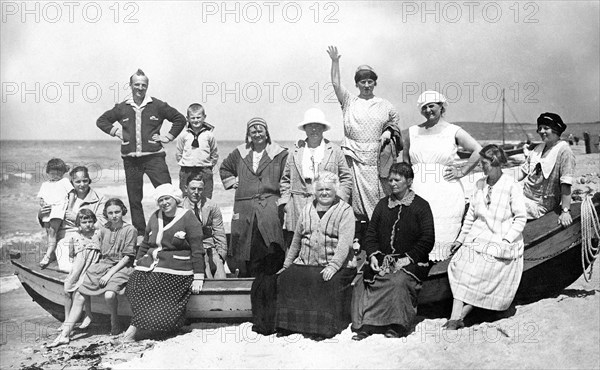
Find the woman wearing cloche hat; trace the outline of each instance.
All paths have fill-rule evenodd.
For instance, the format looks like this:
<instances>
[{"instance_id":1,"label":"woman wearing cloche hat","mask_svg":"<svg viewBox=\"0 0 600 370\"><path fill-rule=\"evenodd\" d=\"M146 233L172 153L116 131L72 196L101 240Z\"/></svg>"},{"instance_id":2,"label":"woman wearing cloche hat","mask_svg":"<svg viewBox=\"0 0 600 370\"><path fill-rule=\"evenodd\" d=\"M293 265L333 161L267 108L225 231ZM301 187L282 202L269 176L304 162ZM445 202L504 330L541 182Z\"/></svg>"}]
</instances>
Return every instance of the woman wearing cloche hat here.
<instances>
[{"instance_id":1,"label":"woman wearing cloche hat","mask_svg":"<svg viewBox=\"0 0 600 370\"><path fill-rule=\"evenodd\" d=\"M374 209L381 198L391 193L387 181L387 173L382 173L380 155L381 149L389 144L393 146L396 153L401 149L401 144L398 113L390 102L374 95L373 91L377 84L378 77L373 68L367 65L360 65L355 72L354 80L360 93L356 96L351 94L341 83L339 61L341 56L335 46L329 46L327 51L331 59L331 80L343 113L344 137L342 147L353 176L352 205L355 214L359 220L366 221L370 219Z\"/></svg>"},{"instance_id":2,"label":"woman wearing cloche hat","mask_svg":"<svg viewBox=\"0 0 600 370\"><path fill-rule=\"evenodd\" d=\"M525 162L520 168L519 180L525 179L523 187L527 210L527 219L536 219L553 210L560 208L559 224L566 227L573 222L570 214L571 194L571 187L575 171L575 157L569 145L560 139L561 134L566 130L566 125L558 114L546 112L540 115L537 120L537 131L543 141L531 151Z\"/></svg>"},{"instance_id":3,"label":"woman wearing cloche hat","mask_svg":"<svg viewBox=\"0 0 600 370\"><path fill-rule=\"evenodd\" d=\"M285 256L282 226L278 218L277 202L280 196L280 180L284 170L288 153L286 149L271 140L267 123L263 118L255 117L247 122L246 143L238 146L221 164L220 175L225 189L235 189L234 206L231 224L231 245L228 251L228 264L231 269L239 269L241 277L255 276L251 291L251 301L253 317L253 331L267 335L275 331L274 322L276 294L276 272L282 267Z\"/></svg>"},{"instance_id":4,"label":"woman wearing cloche hat","mask_svg":"<svg viewBox=\"0 0 600 370\"><path fill-rule=\"evenodd\" d=\"M352 175L340 146L331 142L323 137L323 133L331 128L331 124L327 121L324 112L317 108L310 108L305 112L303 120L297 124L298 129L306 133L306 138L298 141L288 157L283 175L280 182L281 197L278 202L280 218L283 220L285 214L284 228L286 232L286 245L290 242L300 213L306 204L314 199L313 186L315 180L322 171L330 171L339 176L339 189L337 194L344 202L349 202L352 189Z\"/></svg>"}]
</instances>

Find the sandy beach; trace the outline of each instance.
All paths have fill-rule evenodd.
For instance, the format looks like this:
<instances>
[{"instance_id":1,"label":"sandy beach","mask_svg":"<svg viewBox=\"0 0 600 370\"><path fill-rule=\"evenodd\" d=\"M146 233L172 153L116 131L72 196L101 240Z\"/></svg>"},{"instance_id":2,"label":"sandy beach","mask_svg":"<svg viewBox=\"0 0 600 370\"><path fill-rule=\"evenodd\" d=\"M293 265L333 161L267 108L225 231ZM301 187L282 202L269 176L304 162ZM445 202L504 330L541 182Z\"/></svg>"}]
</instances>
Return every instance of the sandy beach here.
<instances>
[{"instance_id":1,"label":"sandy beach","mask_svg":"<svg viewBox=\"0 0 600 370\"><path fill-rule=\"evenodd\" d=\"M83 368L150 369L247 368L478 368L569 368L583 369L600 367L600 353L597 346L600 341L600 264L598 260L594 263L594 276L588 283L582 277L558 295L524 305L517 305L500 317L475 315L465 328L452 333L441 329L449 312L420 317L414 330L407 338L388 339L378 334L359 342L354 342L349 328L334 338L318 342L296 335L280 338L259 335L251 331L251 324L247 322L238 324L194 324L185 328L179 335L164 339L145 339L133 344L120 344L116 338L108 335L109 327L99 323L86 332L76 332L70 345L48 350L43 345L55 338L60 323L31 300L14 276L7 276L10 266L2 264L3 276L0 280L2 337L0 344L0 369L78 369ZM598 173L600 154L583 155L581 145L573 148L577 155L577 183L574 188L574 194L600 189L600 178ZM32 236L30 242L36 242L37 236Z\"/></svg>"}]
</instances>

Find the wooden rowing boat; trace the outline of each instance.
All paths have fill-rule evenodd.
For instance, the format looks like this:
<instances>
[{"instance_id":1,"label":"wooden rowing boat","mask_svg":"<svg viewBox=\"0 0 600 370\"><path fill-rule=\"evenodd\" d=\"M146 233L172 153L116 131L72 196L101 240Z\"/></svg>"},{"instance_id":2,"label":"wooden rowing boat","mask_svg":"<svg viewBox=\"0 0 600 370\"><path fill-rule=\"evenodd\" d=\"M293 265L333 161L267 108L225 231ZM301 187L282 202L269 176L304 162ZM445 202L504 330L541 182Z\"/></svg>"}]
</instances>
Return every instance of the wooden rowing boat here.
<instances>
[{"instance_id":1,"label":"wooden rowing boat","mask_svg":"<svg viewBox=\"0 0 600 370\"><path fill-rule=\"evenodd\" d=\"M573 203L572 208L573 225L564 229L557 224L558 214L551 213L528 223L524 231L525 248L524 255L524 273L516 297L516 303L525 303L556 295L577 280L590 265L582 266L581 249L582 243L581 228L580 203ZM192 295L187 307L187 316L191 321L223 319L245 319L251 316L250 291L253 279L249 278L232 278L228 279L205 280L203 289L199 295ZM35 301L59 320L64 320L63 296L63 280L67 275L57 270L54 263L44 270L39 269L34 253L25 254L15 255L12 261L19 279L25 289ZM448 260L435 265L424 282L419 298L420 307L442 304L452 298L447 275ZM102 297L93 297L92 304L94 313L109 314ZM131 310L126 297L119 297L119 314L123 316L131 316ZM596 211L600 213L600 204L595 204Z\"/></svg>"}]
</instances>

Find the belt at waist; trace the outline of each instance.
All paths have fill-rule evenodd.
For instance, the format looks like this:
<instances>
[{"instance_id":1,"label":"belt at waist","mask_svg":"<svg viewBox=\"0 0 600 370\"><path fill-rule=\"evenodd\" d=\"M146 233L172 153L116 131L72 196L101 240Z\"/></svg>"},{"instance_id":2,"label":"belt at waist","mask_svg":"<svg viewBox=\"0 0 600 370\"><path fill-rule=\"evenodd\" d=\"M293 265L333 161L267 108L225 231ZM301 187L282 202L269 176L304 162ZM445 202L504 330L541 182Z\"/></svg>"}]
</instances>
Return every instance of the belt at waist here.
<instances>
[{"instance_id":1,"label":"belt at waist","mask_svg":"<svg viewBox=\"0 0 600 370\"><path fill-rule=\"evenodd\" d=\"M179 167L183 170L190 170L207 169L211 169L211 171L213 167L211 166L181 166Z\"/></svg>"},{"instance_id":2,"label":"belt at waist","mask_svg":"<svg viewBox=\"0 0 600 370\"><path fill-rule=\"evenodd\" d=\"M263 193L259 194L256 194L252 196L236 198L235 200L249 200L254 199L263 200L273 196L279 196L279 194L273 193Z\"/></svg>"}]
</instances>

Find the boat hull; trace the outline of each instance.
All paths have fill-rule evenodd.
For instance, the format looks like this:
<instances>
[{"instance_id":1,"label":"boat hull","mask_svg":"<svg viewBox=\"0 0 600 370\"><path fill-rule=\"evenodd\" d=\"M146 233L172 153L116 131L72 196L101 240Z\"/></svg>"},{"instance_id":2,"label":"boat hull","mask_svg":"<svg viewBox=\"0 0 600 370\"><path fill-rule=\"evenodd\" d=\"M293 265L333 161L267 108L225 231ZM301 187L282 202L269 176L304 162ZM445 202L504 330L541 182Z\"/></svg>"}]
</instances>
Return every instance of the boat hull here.
<instances>
[{"instance_id":1,"label":"boat hull","mask_svg":"<svg viewBox=\"0 0 600 370\"><path fill-rule=\"evenodd\" d=\"M577 280L585 272L581 262L581 224L579 204L573 204L572 208L573 224L567 228L560 227L557 221L558 215L552 213L528 223L523 233L525 242L524 261L524 271L515 299L517 303L525 303L556 295ZM253 279L249 278L205 280L202 292L198 295L192 295L187 307L187 317L193 321L229 319L242 320L251 317L250 291ZM63 280L67 275L50 267L41 271L34 259L26 255L12 261L22 285L35 301L58 319L64 320L63 303L65 298L63 290ZM420 307L433 306L445 307L452 296L447 274L448 261L443 261L433 266L428 277L424 282L419 298ZM92 309L95 314L110 314L101 297L92 297ZM120 316L131 316L131 308L125 296L120 294L118 310Z\"/></svg>"}]
</instances>

